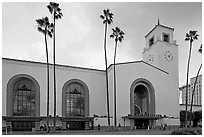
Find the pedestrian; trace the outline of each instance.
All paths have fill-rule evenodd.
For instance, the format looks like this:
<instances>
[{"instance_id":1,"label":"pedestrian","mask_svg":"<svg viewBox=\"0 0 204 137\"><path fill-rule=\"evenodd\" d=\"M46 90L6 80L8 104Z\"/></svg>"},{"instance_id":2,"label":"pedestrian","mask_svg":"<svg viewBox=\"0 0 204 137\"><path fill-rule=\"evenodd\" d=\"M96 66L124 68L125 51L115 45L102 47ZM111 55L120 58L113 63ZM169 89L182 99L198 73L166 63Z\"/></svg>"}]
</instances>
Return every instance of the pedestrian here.
<instances>
[{"instance_id":1,"label":"pedestrian","mask_svg":"<svg viewBox=\"0 0 204 137\"><path fill-rule=\"evenodd\" d=\"M119 126L119 130L121 130L121 126L119 122L118 128Z\"/></svg>"},{"instance_id":2,"label":"pedestrian","mask_svg":"<svg viewBox=\"0 0 204 137\"><path fill-rule=\"evenodd\" d=\"M98 130L100 130L100 124L98 124Z\"/></svg>"},{"instance_id":3,"label":"pedestrian","mask_svg":"<svg viewBox=\"0 0 204 137\"><path fill-rule=\"evenodd\" d=\"M163 127L163 123L161 123L161 131Z\"/></svg>"},{"instance_id":4,"label":"pedestrian","mask_svg":"<svg viewBox=\"0 0 204 137\"><path fill-rule=\"evenodd\" d=\"M48 130L47 129L47 126L44 124L43 132L44 131Z\"/></svg>"},{"instance_id":5,"label":"pedestrian","mask_svg":"<svg viewBox=\"0 0 204 137\"><path fill-rule=\"evenodd\" d=\"M69 124L67 124L67 128L69 131Z\"/></svg>"}]
</instances>

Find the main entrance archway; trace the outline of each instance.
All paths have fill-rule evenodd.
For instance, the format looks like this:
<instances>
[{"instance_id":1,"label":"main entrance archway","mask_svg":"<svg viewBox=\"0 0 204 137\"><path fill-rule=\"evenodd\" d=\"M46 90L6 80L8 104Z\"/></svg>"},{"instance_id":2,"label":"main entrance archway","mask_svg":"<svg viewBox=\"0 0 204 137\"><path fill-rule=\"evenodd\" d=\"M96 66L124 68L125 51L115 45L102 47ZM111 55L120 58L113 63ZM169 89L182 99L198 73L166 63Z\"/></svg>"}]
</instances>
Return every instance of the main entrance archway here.
<instances>
[{"instance_id":1,"label":"main entrance archway","mask_svg":"<svg viewBox=\"0 0 204 137\"><path fill-rule=\"evenodd\" d=\"M142 84L138 84L135 89L134 92L134 115L139 114L148 114L149 112L149 108L148 110L149 104L148 106L149 102L149 95L148 95L149 93L147 87L141 83ZM138 107L140 111L140 113L138 113Z\"/></svg>"},{"instance_id":2,"label":"main entrance archway","mask_svg":"<svg viewBox=\"0 0 204 137\"><path fill-rule=\"evenodd\" d=\"M130 121L132 127L143 128L147 128L147 126L152 125L154 124L154 120L151 120L147 117L150 115L154 115L155 113L155 92L154 88L152 84L149 80L142 78L138 78L140 79L136 79L132 84L130 90L130 115L135 117ZM143 117L144 116L146 117Z\"/></svg>"}]
</instances>

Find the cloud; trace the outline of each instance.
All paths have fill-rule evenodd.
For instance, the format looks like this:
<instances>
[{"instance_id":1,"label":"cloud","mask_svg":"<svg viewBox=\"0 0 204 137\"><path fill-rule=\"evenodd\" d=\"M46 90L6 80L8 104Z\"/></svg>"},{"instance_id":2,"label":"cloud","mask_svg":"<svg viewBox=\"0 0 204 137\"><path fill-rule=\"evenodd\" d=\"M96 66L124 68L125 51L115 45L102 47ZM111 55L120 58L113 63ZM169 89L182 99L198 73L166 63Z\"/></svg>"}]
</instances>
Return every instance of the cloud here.
<instances>
[{"instance_id":1,"label":"cloud","mask_svg":"<svg viewBox=\"0 0 204 137\"><path fill-rule=\"evenodd\" d=\"M56 56L56 62L59 64L64 64L74 66L99 69L103 69L104 67L104 57L103 52L95 48L90 48L85 44L79 46L72 44L73 48L70 48L70 46L64 46L64 48L61 48L57 49Z\"/></svg>"},{"instance_id":2,"label":"cloud","mask_svg":"<svg viewBox=\"0 0 204 137\"><path fill-rule=\"evenodd\" d=\"M3 55L2 53L3 57L18 59L27 60L42 62L46 62L46 56L45 47L45 43L41 42L34 42L36 43L32 43L27 45L22 46L24 45L17 45L13 46L13 45L7 47L7 50L4 50ZM12 47L17 47L15 48Z\"/></svg>"},{"instance_id":3,"label":"cloud","mask_svg":"<svg viewBox=\"0 0 204 137\"><path fill-rule=\"evenodd\" d=\"M142 52L145 45L145 41L144 36L156 25L158 17L160 18L160 23L175 28L174 39L178 41L179 51L180 83L185 80L185 69L188 53L188 43L184 42L185 33L192 29L198 30L200 37L195 45L200 45L202 36L202 3L177 3L116 3L78 3L72 2L65 3L61 2L60 4L63 14L63 18L56 21L56 62L59 64L64 64L78 66L90 67L104 69L104 51L103 47L104 33L104 27L99 16L102 12L103 9L108 8L114 13L114 23L108 26L109 30L107 36L108 64L113 63L114 44L114 40L109 38L112 28L116 26L120 27L125 33L125 40L119 44L117 54L117 62L122 62L136 60L141 60L142 56ZM51 16L46 7L47 3L24 3L2 3L2 53L3 57L40 61L44 62L46 61L44 40L42 35L37 32L35 26L35 19L44 16ZM200 64L200 55L196 56L198 53L193 52L192 61L191 59L192 64L190 74L195 74L197 71L197 65L194 64ZM49 42L49 54L50 62L52 62L52 39ZM192 16L186 16L188 15L194 15ZM171 10L172 8L176 10Z\"/></svg>"}]
</instances>

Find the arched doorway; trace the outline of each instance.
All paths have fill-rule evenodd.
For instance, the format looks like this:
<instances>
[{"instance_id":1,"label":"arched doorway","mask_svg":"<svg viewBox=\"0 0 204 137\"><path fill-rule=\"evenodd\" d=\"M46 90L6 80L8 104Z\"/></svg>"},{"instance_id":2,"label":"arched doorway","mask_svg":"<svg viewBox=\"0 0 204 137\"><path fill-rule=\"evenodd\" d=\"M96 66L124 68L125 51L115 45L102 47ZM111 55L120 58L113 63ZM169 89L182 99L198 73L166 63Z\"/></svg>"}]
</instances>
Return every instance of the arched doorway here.
<instances>
[{"instance_id":1,"label":"arched doorway","mask_svg":"<svg viewBox=\"0 0 204 137\"><path fill-rule=\"evenodd\" d=\"M149 100L148 91L147 87L141 83L137 85L134 91L134 114L139 114L135 112L138 112L138 107L140 111L139 115L140 114L148 114L149 112L148 107L149 107L148 103L149 105Z\"/></svg>"},{"instance_id":2,"label":"arched doorway","mask_svg":"<svg viewBox=\"0 0 204 137\"><path fill-rule=\"evenodd\" d=\"M130 110L131 116L135 116L134 117L130 122L132 127L143 128L147 128L147 126L152 125L154 124L154 120L148 118L149 115L154 115L155 113L155 91L153 86L151 82L146 79L142 78L139 78L132 83L130 90Z\"/></svg>"},{"instance_id":3,"label":"arched doorway","mask_svg":"<svg viewBox=\"0 0 204 137\"><path fill-rule=\"evenodd\" d=\"M38 129L39 128L39 124L40 118L39 120L40 112L40 87L37 81L32 77L28 75L24 74L20 74L15 76L10 79L7 85L7 117L6 122L7 120L7 125L11 127L14 131L31 131L33 127L34 128Z\"/></svg>"},{"instance_id":4,"label":"arched doorway","mask_svg":"<svg viewBox=\"0 0 204 137\"><path fill-rule=\"evenodd\" d=\"M89 124L89 120L91 120L87 117L89 117L89 91L87 85L82 81L78 79L71 79L65 83L62 89L62 116L65 118L61 121L63 121L64 125L63 129L86 129L86 125L87 127Z\"/></svg>"}]
</instances>

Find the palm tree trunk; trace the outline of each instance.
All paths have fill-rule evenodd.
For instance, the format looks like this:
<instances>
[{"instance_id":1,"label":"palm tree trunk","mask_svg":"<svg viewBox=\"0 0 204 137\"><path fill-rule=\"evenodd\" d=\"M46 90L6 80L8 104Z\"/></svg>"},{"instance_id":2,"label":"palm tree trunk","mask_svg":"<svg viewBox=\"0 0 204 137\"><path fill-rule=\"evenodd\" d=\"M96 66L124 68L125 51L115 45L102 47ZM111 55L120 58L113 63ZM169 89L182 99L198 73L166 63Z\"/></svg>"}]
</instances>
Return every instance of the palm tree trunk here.
<instances>
[{"instance_id":1,"label":"palm tree trunk","mask_svg":"<svg viewBox=\"0 0 204 137\"><path fill-rule=\"evenodd\" d=\"M187 113L188 99L188 83L189 71L189 67L191 54L192 44L192 37L190 40L190 46L189 55L187 69L187 74L186 87L186 106L185 119L185 126L187 129Z\"/></svg>"},{"instance_id":2,"label":"palm tree trunk","mask_svg":"<svg viewBox=\"0 0 204 137\"><path fill-rule=\"evenodd\" d=\"M56 80L55 65L55 12L53 13L54 17L54 22L53 37L53 56L54 70L54 120L53 124L54 128L54 132L56 129Z\"/></svg>"},{"instance_id":3,"label":"palm tree trunk","mask_svg":"<svg viewBox=\"0 0 204 137\"><path fill-rule=\"evenodd\" d=\"M114 60L114 122L115 128L117 126L117 122L116 115L117 115L116 112L116 78L115 65L116 55L117 45L117 41L115 41L115 47Z\"/></svg>"},{"instance_id":4,"label":"palm tree trunk","mask_svg":"<svg viewBox=\"0 0 204 137\"><path fill-rule=\"evenodd\" d=\"M48 133L49 129L48 130L49 123L49 65L48 52L48 48L47 43L46 32L45 35L45 40L46 52L47 66L47 129L46 129Z\"/></svg>"},{"instance_id":5,"label":"palm tree trunk","mask_svg":"<svg viewBox=\"0 0 204 137\"><path fill-rule=\"evenodd\" d=\"M192 95L191 102L191 104L190 111L192 115L192 111L193 99L194 94L197 81L199 73L201 69L202 65L202 62L197 73L196 78L194 84ZM190 126L191 124L191 119L190 121Z\"/></svg>"},{"instance_id":6,"label":"palm tree trunk","mask_svg":"<svg viewBox=\"0 0 204 137\"><path fill-rule=\"evenodd\" d=\"M110 119L109 104L109 91L108 87L109 89L108 84L108 74L107 65L107 61L106 46L106 41L107 27L107 23L105 23L105 31L104 46L105 56L105 60L106 74L106 87L107 91L106 89L107 93L107 106L108 120L108 128L110 128Z\"/></svg>"}]
</instances>

